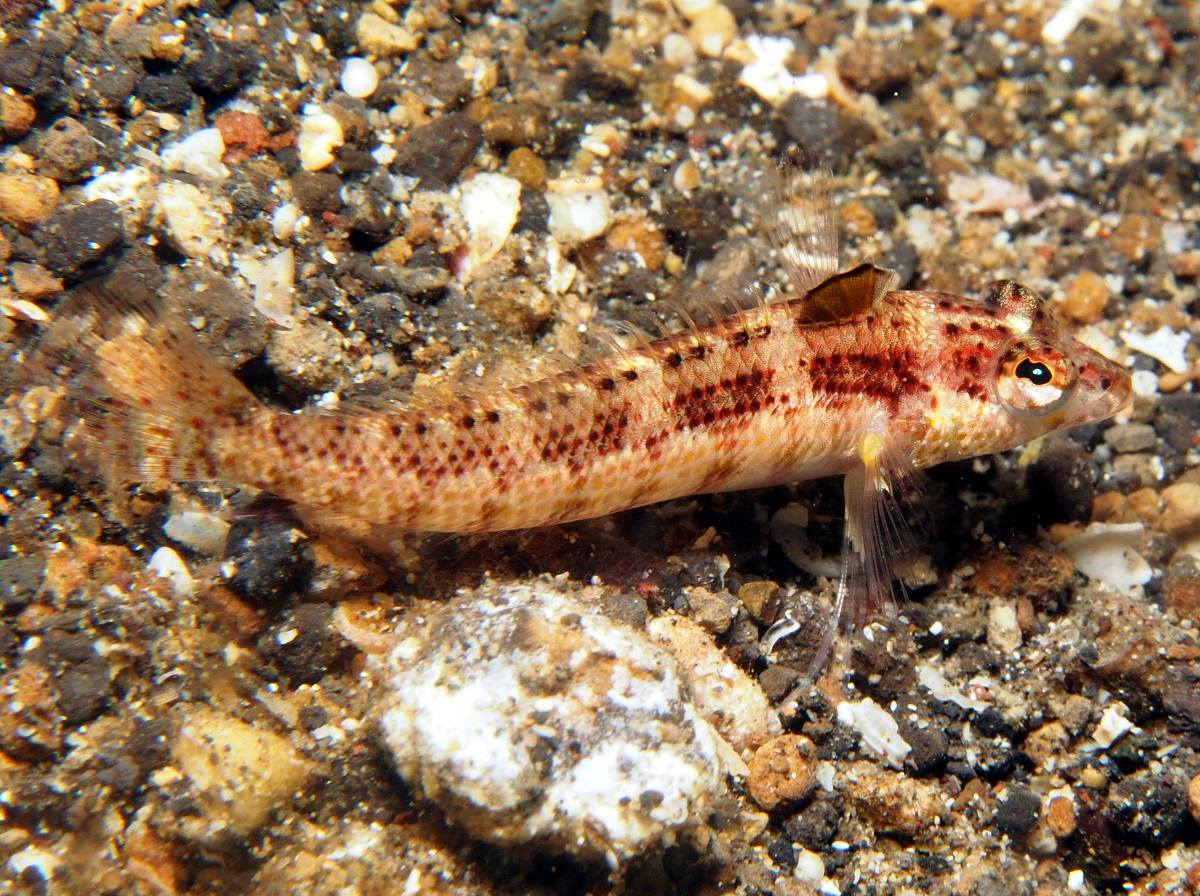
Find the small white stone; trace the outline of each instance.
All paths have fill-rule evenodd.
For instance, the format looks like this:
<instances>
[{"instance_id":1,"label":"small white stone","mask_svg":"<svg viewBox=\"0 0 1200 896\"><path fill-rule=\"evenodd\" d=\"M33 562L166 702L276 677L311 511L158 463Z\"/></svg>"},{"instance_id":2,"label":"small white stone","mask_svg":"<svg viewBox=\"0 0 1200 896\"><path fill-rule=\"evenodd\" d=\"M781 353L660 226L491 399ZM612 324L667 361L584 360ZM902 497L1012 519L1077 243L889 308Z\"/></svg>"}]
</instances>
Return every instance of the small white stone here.
<instances>
[{"instance_id":1,"label":"small white stone","mask_svg":"<svg viewBox=\"0 0 1200 896\"><path fill-rule=\"evenodd\" d=\"M340 123L332 116L317 107L307 106L304 111L297 140L301 164L305 171L316 171L325 168L334 161L333 151L344 144L344 136Z\"/></svg>"},{"instance_id":2,"label":"small white stone","mask_svg":"<svg viewBox=\"0 0 1200 896\"><path fill-rule=\"evenodd\" d=\"M162 150L161 157L164 169L171 171L183 171L199 177L216 180L226 178L231 174L222 161L225 150L225 145L219 130L215 127L198 130L181 141L170 145Z\"/></svg>"},{"instance_id":3,"label":"small white stone","mask_svg":"<svg viewBox=\"0 0 1200 896\"><path fill-rule=\"evenodd\" d=\"M500 174L485 172L476 175L462 187L459 205L461 215L470 235L465 256L461 259L458 274L465 281L474 270L494 257L503 245L515 224L521 208L520 197L521 185L519 181Z\"/></svg>"},{"instance_id":4,"label":"small white stone","mask_svg":"<svg viewBox=\"0 0 1200 896\"><path fill-rule=\"evenodd\" d=\"M153 183L155 177L147 167L135 166L124 170L105 173L94 178L83 185L82 190L83 197L89 202L104 199L124 208L140 208L152 202L154 194L152 190L144 189Z\"/></svg>"},{"instance_id":5,"label":"small white stone","mask_svg":"<svg viewBox=\"0 0 1200 896\"><path fill-rule=\"evenodd\" d=\"M161 578L169 579L175 596L182 598L192 596L197 586L197 582L191 575L186 565L175 551L167 547L161 547L154 552L147 565L147 569Z\"/></svg>"},{"instance_id":6,"label":"small white stone","mask_svg":"<svg viewBox=\"0 0 1200 896\"><path fill-rule=\"evenodd\" d=\"M197 552L211 556L221 556L224 552L227 538L230 527L229 523L212 513L192 511L183 511L169 517L163 528L166 535L173 540Z\"/></svg>"},{"instance_id":7,"label":"small white stone","mask_svg":"<svg viewBox=\"0 0 1200 896\"><path fill-rule=\"evenodd\" d=\"M814 884L820 883L825 875L824 861L821 856L803 848L796 852L796 863L792 874L799 880Z\"/></svg>"},{"instance_id":8,"label":"small white stone","mask_svg":"<svg viewBox=\"0 0 1200 896\"><path fill-rule=\"evenodd\" d=\"M565 178L549 182L546 194L546 199L550 210L549 227L552 236L563 245L574 246L604 234L612 223L610 201L599 178Z\"/></svg>"},{"instance_id":9,"label":"small white stone","mask_svg":"<svg viewBox=\"0 0 1200 896\"><path fill-rule=\"evenodd\" d=\"M369 97L378 88L379 80L375 67L368 60L357 57L350 57L345 61L341 78L341 84L343 91L351 97L362 98Z\"/></svg>"},{"instance_id":10,"label":"small white stone","mask_svg":"<svg viewBox=\"0 0 1200 896\"><path fill-rule=\"evenodd\" d=\"M785 65L795 50L795 44L787 37L766 37L751 34L740 46L744 46L746 54L751 61L745 65L739 78L740 82L755 91L761 98L774 105L781 104L788 96L797 93L812 99L819 99L828 95L830 87L828 78L824 74L811 72L798 76L792 74Z\"/></svg>"},{"instance_id":11,"label":"small white stone","mask_svg":"<svg viewBox=\"0 0 1200 896\"><path fill-rule=\"evenodd\" d=\"M1095 4L1095 0L1068 0L1044 25L1041 34L1044 43L1054 46L1064 43Z\"/></svg>"},{"instance_id":12,"label":"small white stone","mask_svg":"<svg viewBox=\"0 0 1200 896\"><path fill-rule=\"evenodd\" d=\"M294 202L289 202L278 207L272 215L272 230L277 240L284 241L288 240L293 236L298 222L301 217L301 210L298 204Z\"/></svg>"},{"instance_id":13,"label":"small white stone","mask_svg":"<svg viewBox=\"0 0 1200 896\"><path fill-rule=\"evenodd\" d=\"M178 182L160 183L157 189L158 206L164 216L168 233L178 250L191 257L200 257L209 253L216 245L225 224L225 218L220 209L220 204L213 201L194 185Z\"/></svg>"},{"instance_id":14,"label":"small white stone","mask_svg":"<svg viewBox=\"0 0 1200 896\"><path fill-rule=\"evenodd\" d=\"M1156 395L1158 391L1159 382L1159 378L1154 372L1146 370L1137 370L1132 375L1133 390L1136 396L1147 398Z\"/></svg>"},{"instance_id":15,"label":"small white stone","mask_svg":"<svg viewBox=\"0 0 1200 896\"><path fill-rule=\"evenodd\" d=\"M987 635L988 644L1006 656L1011 656L1019 649L1023 642L1015 606L1007 602L994 602L988 610Z\"/></svg>"},{"instance_id":16,"label":"small white stone","mask_svg":"<svg viewBox=\"0 0 1200 896\"><path fill-rule=\"evenodd\" d=\"M900 737L898 725L893 717L869 697L855 703L845 701L838 704L837 711L838 720L841 724L858 730L862 736L864 744L895 768L902 768L906 757L911 751L911 746Z\"/></svg>"},{"instance_id":17,"label":"small white stone","mask_svg":"<svg viewBox=\"0 0 1200 896\"><path fill-rule=\"evenodd\" d=\"M293 305L294 270L295 266L293 251L290 247L264 260L242 257L235 260L235 267L253 288L255 308L277 326L288 328L294 325Z\"/></svg>"},{"instance_id":18,"label":"small white stone","mask_svg":"<svg viewBox=\"0 0 1200 896\"><path fill-rule=\"evenodd\" d=\"M416 36L406 28L391 23L375 13L367 12L362 15L356 24L356 36L359 47L365 52L378 56L387 56L406 53L416 48L419 42Z\"/></svg>"}]
</instances>

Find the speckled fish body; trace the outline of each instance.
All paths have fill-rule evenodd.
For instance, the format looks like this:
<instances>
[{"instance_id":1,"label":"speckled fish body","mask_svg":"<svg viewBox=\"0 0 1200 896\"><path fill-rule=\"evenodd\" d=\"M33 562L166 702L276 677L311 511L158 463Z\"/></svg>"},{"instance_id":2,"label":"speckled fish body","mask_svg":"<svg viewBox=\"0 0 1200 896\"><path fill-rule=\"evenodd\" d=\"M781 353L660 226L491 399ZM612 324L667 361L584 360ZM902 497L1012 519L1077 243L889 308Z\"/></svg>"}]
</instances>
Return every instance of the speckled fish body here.
<instances>
[{"instance_id":1,"label":"speckled fish body","mask_svg":"<svg viewBox=\"0 0 1200 896\"><path fill-rule=\"evenodd\" d=\"M92 418L93 428L108 429L108 449L134 479L214 479L255 486L303 505L360 521L411 530L474 532L530 527L588 518L692 494L750 488L845 473L862 462L863 438L870 434L917 468L1002 450L1057 429L1114 414L1130 393L1126 371L1075 340L1052 319L1039 299L1014 283L1000 283L980 302L927 292L895 291L845 319L806 324L804 302L769 304L531 385L431 409L348 415L295 415L272 411L205 357L179 323L137 316L97 349L92 388L109 397L105 416ZM1032 358L1057 381L1042 387L1018 376L1015 367ZM1028 397L1023 388L1050 391Z\"/></svg>"}]
</instances>

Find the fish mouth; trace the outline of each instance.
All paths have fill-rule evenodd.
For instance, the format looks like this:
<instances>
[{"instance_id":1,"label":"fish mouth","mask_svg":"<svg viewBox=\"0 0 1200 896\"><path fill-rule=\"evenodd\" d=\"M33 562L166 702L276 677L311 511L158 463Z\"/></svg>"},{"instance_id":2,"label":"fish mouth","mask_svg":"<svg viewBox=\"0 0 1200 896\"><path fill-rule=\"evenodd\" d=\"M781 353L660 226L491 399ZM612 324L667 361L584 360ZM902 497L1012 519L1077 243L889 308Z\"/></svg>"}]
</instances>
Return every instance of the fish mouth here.
<instances>
[{"instance_id":1,"label":"fish mouth","mask_svg":"<svg viewBox=\"0 0 1200 896\"><path fill-rule=\"evenodd\" d=\"M1134 399L1131 374L1121 364L1097 354L1079 363L1079 392L1080 404L1077 423L1082 423L1098 421L1112 416L1130 407Z\"/></svg>"}]
</instances>

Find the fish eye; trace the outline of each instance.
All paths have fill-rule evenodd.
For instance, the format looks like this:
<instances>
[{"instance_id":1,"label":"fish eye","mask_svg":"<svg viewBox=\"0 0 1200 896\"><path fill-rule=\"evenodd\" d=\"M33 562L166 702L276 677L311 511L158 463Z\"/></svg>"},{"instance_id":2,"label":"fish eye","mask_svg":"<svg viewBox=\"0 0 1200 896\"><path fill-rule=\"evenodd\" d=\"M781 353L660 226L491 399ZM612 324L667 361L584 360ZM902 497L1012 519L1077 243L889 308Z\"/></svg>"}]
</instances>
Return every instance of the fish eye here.
<instances>
[{"instance_id":1,"label":"fish eye","mask_svg":"<svg viewBox=\"0 0 1200 896\"><path fill-rule=\"evenodd\" d=\"M1017 343L1002 358L995 383L995 393L1009 411L1022 416L1039 416L1051 413L1061 407L1074 392L1078 374L1075 365L1068 356L1039 340L1028 339Z\"/></svg>"},{"instance_id":2,"label":"fish eye","mask_svg":"<svg viewBox=\"0 0 1200 896\"><path fill-rule=\"evenodd\" d=\"M1043 362L1028 357L1021 360L1017 365L1014 372L1017 376L1027 380L1037 386L1045 386L1053 381L1053 373Z\"/></svg>"}]
</instances>

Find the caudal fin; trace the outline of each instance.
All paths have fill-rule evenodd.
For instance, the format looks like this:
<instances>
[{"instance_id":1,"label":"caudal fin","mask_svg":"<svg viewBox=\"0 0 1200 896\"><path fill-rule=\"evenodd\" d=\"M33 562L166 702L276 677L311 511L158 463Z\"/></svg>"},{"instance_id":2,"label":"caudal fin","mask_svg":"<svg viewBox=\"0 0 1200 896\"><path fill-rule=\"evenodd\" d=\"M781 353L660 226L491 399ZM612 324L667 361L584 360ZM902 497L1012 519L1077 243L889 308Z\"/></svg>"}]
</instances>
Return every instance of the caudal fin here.
<instances>
[{"instance_id":1,"label":"caudal fin","mask_svg":"<svg viewBox=\"0 0 1200 896\"><path fill-rule=\"evenodd\" d=\"M137 284L111 282L77 289L54 308L53 321L27 363L27 378L32 384L53 385L64 390L65 442L79 461L114 483L214 480L223 478L217 446L262 405L250 392L203 349L184 322L156 311L154 297Z\"/></svg>"}]
</instances>

